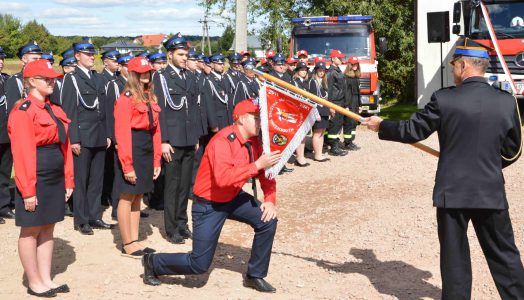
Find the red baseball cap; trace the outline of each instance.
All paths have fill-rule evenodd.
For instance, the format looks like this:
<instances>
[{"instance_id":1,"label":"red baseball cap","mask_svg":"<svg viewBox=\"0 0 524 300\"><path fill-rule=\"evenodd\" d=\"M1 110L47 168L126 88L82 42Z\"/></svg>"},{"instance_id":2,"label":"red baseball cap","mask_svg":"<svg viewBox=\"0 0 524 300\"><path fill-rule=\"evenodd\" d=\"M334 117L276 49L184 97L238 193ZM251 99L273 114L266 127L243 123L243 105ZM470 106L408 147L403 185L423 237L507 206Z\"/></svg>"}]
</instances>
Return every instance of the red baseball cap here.
<instances>
[{"instance_id":1,"label":"red baseball cap","mask_svg":"<svg viewBox=\"0 0 524 300\"><path fill-rule=\"evenodd\" d=\"M316 58L315 56L314 62L315 64L319 62L325 62L325 58L322 56L317 56Z\"/></svg>"},{"instance_id":2,"label":"red baseball cap","mask_svg":"<svg viewBox=\"0 0 524 300\"><path fill-rule=\"evenodd\" d=\"M266 58L262 58L260 61L260 64L263 65L267 64L267 59Z\"/></svg>"},{"instance_id":3,"label":"red baseball cap","mask_svg":"<svg viewBox=\"0 0 524 300\"><path fill-rule=\"evenodd\" d=\"M330 58L338 57L339 58L343 58L347 56L340 51L341 50L334 49L336 50L332 50L330 54Z\"/></svg>"},{"instance_id":4,"label":"red baseball cap","mask_svg":"<svg viewBox=\"0 0 524 300\"><path fill-rule=\"evenodd\" d=\"M153 70L149 62L146 58L142 57L134 57L129 61L128 66L128 71L130 72L145 73L150 71Z\"/></svg>"},{"instance_id":5,"label":"red baseball cap","mask_svg":"<svg viewBox=\"0 0 524 300\"><path fill-rule=\"evenodd\" d=\"M351 64L358 64L359 62L357 57L353 56L351 58L350 56L347 62Z\"/></svg>"},{"instance_id":6,"label":"red baseball cap","mask_svg":"<svg viewBox=\"0 0 524 300\"><path fill-rule=\"evenodd\" d=\"M254 104L252 99L247 99L241 101L237 103L234 109L233 115L233 119L234 121L238 120L241 116L247 113L257 113L261 112L259 106Z\"/></svg>"},{"instance_id":7,"label":"red baseball cap","mask_svg":"<svg viewBox=\"0 0 524 300\"><path fill-rule=\"evenodd\" d=\"M248 55L246 56L251 56L251 53L248 51L242 51L240 52L241 56Z\"/></svg>"},{"instance_id":8,"label":"red baseball cap","mask_svg":"<svg viewBox=\"0 0 524 300\"><path fill-rule=\"evenodd\" d=\"M296 61L293 57L288 57L286 61L287 64L295 64L297 63L297 59Z\"/></svg>"},{"instance_id":9,"label":"red baseball cap","mask_svg":"<svg viewBox=\"0 0 524 300\"><path fill-rule=\"evenodd\" d=\"M300 50L297 52L297 55L298 57L303 56L309 57L307 56L309 56L307 51L305 50Z\"/></svg>"},{"instance_id":10,"label":"red baseball cap","mask_svg":"<svg viewBox=\"0 0 524 300\"><path fill-rule=\"evenodd\" d=\"M266 58L269 59L275 56L276 55L275 51L271 50L270 50L266 52Z\"/></svg>"},{"instance_id":11,"label":"red baseball cap","mask_svg":"<svg viewBox=\"0 0 524 300\"><path fill-rule=\"evenodd\" d=\"M50 62L46 59L43 59L30 62L24 67L23 72L23 77L26 78L32 77L39 76L47 78L62 78L63 75L54 71Z\"/></svg>"}]
</instances>

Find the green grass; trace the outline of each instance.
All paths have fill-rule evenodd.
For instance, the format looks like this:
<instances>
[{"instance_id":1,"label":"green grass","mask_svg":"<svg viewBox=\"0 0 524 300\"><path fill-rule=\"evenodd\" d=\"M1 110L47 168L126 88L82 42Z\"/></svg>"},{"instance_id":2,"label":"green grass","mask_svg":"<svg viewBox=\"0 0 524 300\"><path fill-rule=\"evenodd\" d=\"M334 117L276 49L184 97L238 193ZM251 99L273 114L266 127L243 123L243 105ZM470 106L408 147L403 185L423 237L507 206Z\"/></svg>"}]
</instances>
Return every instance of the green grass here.
<instances>
[{"instance_id":1,"label":"green grass","mask_svg":"<svg viewBox=\"0 0 524 300\"><path fill-rule=\"evenodd\" d=\"M413 113L417 111L417 104L405 104L393 103L389 106L388 104L384 105L381 110L380 115L383 119L396 120L401 120L408 119Z\"/></svg>"}]
</instances>

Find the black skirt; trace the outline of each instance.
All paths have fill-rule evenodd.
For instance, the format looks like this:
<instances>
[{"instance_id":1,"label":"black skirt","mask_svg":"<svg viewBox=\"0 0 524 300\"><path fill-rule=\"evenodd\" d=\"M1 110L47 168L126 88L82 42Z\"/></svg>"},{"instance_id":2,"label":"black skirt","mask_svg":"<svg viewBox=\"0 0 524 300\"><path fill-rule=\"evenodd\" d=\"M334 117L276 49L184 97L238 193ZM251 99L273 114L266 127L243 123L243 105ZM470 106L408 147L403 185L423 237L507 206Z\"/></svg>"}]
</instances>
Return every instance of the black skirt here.
<instances>
[{"instance_id":1,"label":"black skirt","mask_svg":"<svg viewBox=\"0 0 524 300\"><path fill-rule=\"evenodd\" d=\"M329 117L327 116L321 116L321 120L320 121L316 121L313 126L313 129L324 129L328 128L329 122Z\"/></svg>"},{"instance_id":2,"label":"black skirt","mask_svg":"<svg viewBox=\"0 0 524 300\"><path fill-rule=\"evenodd\" d=\"M65 189L64 166L64 157L58 144L37 147L37 158L36 162L37 166L36 195L38 203L34 212L29 212L25 210L24 202L21 194L17 188L15 198L15 205L16 213L15 222L16 226L26 227L47 225L56 223L64 220L65 208Z\"/></svg>"},{"instance_id":3,"label":"black skirt","mask_svg":"<svg viewBox=\"0 0 524 300\"><path fill-rule=\"evenodd\" d=\"M119 166L117 179L118 189L120 193L135 194L142 194L152 192L154 188L153 178L154 168L154 150L151 130L132 130L132 152L133 166L137 179L134 185L125 180L120 160L118 166Z\"/></svg>"}]
</instances>

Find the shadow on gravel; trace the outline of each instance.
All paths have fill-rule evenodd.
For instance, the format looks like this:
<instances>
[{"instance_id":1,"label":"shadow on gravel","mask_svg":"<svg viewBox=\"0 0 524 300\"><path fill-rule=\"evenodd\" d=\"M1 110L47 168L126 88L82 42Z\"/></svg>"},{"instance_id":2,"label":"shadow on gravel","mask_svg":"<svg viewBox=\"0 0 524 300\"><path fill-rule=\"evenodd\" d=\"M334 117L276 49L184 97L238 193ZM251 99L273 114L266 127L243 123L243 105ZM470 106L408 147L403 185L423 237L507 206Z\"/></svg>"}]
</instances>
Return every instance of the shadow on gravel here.
<instances>
[{"instance_id":1,"label":"shadow on gravel","mask_svg":"<svg viewBox=\"0 0 524 300\"><path fill-rule=\"evenodd\" d=\"M284 253L277 253L284 255L293 257L316 263L319 267L339 273L344 273L348 274L355 273L366 276L379 293L393 296L399 299L421 299L425 298L436 299L441 299L441 289L425 281L433 276L430 272L419 269L402 261L379 261L372 249L360 249L352 248L349 253L361 262L346 262L341 264L324 260L321 260Z\"/></svg>"},{"instance_id":2,"label":"shadow on gravel","mask_svg":"<svg viewBox=\"0 0 524 300\"><path fill-rule=\"evenodd\" d=\"M76 254L74 249L75 248L71 246L69 241L64 240L60 238L55 237L54 240L53 259L52 263L51 278L53 278L57 275L66 272L69 266L73 264L76 260ZM28 286L28 281L26 276L24 272L23 279L23 286L27 288Z\"/></svg>"},{"instance_id":3,"label":"shadow on gravel","mask_svg":"<svg viewBox=\"0 0 524 300\"><path fill-rule=\"evenodd\" d=\"M241 274L247 273L247 264L250 257L251 249L223 243L219 242L217 247L212 265L205 274L197 275L186 275L182 277L178 276L174 277L166 276L161 276L160 279L164 284L176 284L188 288L199 288L203 287L207 284L211 272L215 269L223 269ZM242 282L242 276L238 277L239 282ZM227 285L227 282L222 283Z\"/></svg>"}]
</instances>

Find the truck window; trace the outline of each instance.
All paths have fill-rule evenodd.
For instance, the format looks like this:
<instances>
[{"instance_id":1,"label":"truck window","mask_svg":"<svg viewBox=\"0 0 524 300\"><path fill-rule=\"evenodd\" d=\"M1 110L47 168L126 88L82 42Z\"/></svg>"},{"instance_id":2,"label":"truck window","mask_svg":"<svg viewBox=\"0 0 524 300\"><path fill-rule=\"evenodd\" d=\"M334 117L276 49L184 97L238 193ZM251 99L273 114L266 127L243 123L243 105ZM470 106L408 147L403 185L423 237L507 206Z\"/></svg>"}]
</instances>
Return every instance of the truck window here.
<instances>
[{"instance_id":1,"label":"truck window","mask_svg":"<svg viewBox=\"0 0 524 300\"><path fill-rule=\"evenodd\" d=\"M486 3L486 7L488 10L494 29L497 33L497 39L520 38L524 37L524 22L520 21L524 18L524 3L512 2L511 1L496 4L492 3ZM481 10L479 5L471 15L470 30L472 38L482 38L486 39L489 38L489 33L484 19L483 19Z\"/></svg>"},{"instance_id":2,"label":"truck window","mask_svg":"<svg viewBox=\"0 0 524 300\"><path fill-rule=\"evenodd\" d=\"M370 59L370 43L369 34L358 32L355 33L333 34L311 35L303 35L295 36L295 46L294 53L301 49L307 50L311 57L322 56L328 57L330 53L334 48L339 50L349 57L350 56L356 56L362 59Z\"/></svg>"}]
</instances>

